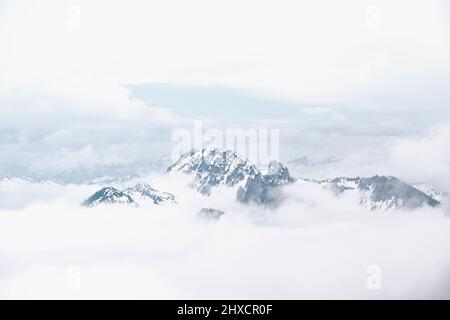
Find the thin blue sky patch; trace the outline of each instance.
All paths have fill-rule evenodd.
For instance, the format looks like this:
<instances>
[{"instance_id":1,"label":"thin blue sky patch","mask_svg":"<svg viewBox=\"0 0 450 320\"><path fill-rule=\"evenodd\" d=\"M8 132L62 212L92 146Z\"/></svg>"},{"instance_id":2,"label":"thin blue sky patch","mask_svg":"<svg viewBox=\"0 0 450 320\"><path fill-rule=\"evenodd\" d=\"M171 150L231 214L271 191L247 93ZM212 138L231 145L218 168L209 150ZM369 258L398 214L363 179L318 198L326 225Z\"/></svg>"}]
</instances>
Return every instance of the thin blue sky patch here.
<instances>
[{"instance_id":1,"label":"thin blue sky patch","mask_svg":"<svg viewBox=\"0 0 450 320\"><path fill-rule=\"evenodd\" d=\"M298 116L300 107L295 104L256 96L246 92L231 88L215 86L197 86L181 85L159 84L141 84L137 85L126 85L130 89L133 97L150 103L155 106L173 109L178 115L188 117L204 117L229 122L256 121L254 120L271 119L275 120L282 119L288 119Z\"/></svg>"}]
</instances>

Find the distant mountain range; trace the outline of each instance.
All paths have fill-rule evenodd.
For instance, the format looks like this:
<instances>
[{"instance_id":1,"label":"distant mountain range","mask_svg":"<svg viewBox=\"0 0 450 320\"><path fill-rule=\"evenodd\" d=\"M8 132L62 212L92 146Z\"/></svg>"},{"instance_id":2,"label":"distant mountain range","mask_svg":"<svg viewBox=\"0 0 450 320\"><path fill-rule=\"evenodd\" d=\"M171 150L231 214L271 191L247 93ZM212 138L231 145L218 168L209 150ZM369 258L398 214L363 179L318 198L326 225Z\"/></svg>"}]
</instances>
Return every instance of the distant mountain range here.
<instances>
[{"instance_id":1,"label":"distant mountain range","mask_svg":"<svg viewBox=\"0 0 450 320\"><path fill-rule=\"evenodd\" d=\"M307 156L301 156L303 157L293 159L288 162L289 167L290 166L295 166L312 167L316 167L329 165L338 163L338 162L342 160L338 157L336 156L329 156L323 159L319 160L313 161Z\"/></svg>"},{"instance_id":2,"label":"distant mountain range","mask_svg":"<svg viewBox=\"0 0 450 320\"><path fill-rule=\"evenodd\" d=\"M320 185L337 195L350 192L357 193L360 199L360 205L371 210L379 209L383 210L401 208L415 208L427 205L434 207L447 197L446 193L430 186L421 188L410 185L394 177L388 176L376 176L368 178L349 178L345 177L323 180L300 179L291 176L287 167L276 161L270 163L266 173L262 173L255 165L231 151L214 149L210 150L202 150L193 150L181 156L179 160L168 169L167 173L182 172L193 176L195 181L194 186L203 194L208 195L212 189L218 186L232 186L239 185L236 196L237 201L247 204L254 204L273 207L279 204L283 199L282 187L291 184L301 181Z\"/></svg>"},{"instance_id":3,"label":"distant mountain range","mask_svg":"<svg viewBox=\"0 0 450 320\"><path fill-rule=\"evenodd\" d=\"M0 185L11 184L23 184L44 185L55 185L53 186L59 185L63 185L61 184L51 180L41 179L35 179L27 177L0 177Z\"/></svg>"},{"instance_id":4,"label":"distant mountain range","mask_svg":"<svg viewBox=\"0 0 450 320\"><path fill-rule=\"evenodd\" d=\"M14 177L24 177L29 180L42 180L51 181L62 184L95 184L119 181L127 181L152 174L163 174L171 162L169 156L165 156L160 158L144 161L144 160L123 164L103 164L82 166L74 169L62 170L58 170L54 172L49 172L45 174L37 176L36 174L25 167L17 166L0 167L0 176L7 172Z\"/></svg>"},{"instance_id":5,"label":"distant mountain range","mask_svg":"<svg viewBox=\"0 0 450 320\"><path fill-rule=\"evenodd\" d=\"M183 173L192 177L194 182L191 186L207 198L217 187L224 187L235 188L236 200L245 205L255 205L271 208L278 206L288 197L283 191L284 186L300 183L307 183L320 186L338 196L349 193L355 194L359 200L359 204L363 207L372 210L385 210L402 208L411 209L417 208L425 205L435 207L449 199L448 193L428 184L417 184L411 185L395 177L389 176L375 176L367 178L357 177L343 177L321 180L308 179L293 177L286 166L276 161L271 162L264 172L259 169L251 162L232 151L216 149L205 149L201 150L192 150L182 155L178 161L168 167L165 174ZM131 179L111 178L100 178L95 181L89 181L84 183L104 186L83 202L84 206L91 207L101 204L123 204L135 206L146 203L160 205L177 203L175 195L168 192L162 192L143 182L135 184L131 187L124 187L123 181L130 183ZM64 186L48 180L37 180L29 178L16 178L0 178L0 187L7 188L8 184L25 184L59 186ZM223 214L221 210L206 207L201 213L202 215L219 216Z\"/></svg>"}]
</instances>

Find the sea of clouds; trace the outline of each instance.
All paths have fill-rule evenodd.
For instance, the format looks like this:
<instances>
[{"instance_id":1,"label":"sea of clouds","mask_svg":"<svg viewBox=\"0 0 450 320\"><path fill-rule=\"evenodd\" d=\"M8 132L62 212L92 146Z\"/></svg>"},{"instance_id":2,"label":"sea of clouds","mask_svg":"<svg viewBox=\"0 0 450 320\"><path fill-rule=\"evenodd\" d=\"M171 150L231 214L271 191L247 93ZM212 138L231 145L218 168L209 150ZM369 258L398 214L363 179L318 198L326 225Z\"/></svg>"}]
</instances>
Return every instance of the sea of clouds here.
<instances>
[{"instance_id":1,"label":"sea of clouds","mask_svg":"<svg viewBox=\"0 0 450 320\"><path fill-rule=\"evenodd\" d=\"M0 298L153 298L204 298L296 299L303 298L450 298L450 220L443 208L436 209L424 208L412 211L372 212L360 208L352 196L336 197L319 187L300 183L285 188L286 200L276 211L237 204L234 200L234 190L230 188L217 189L206 199L187 186L187 179L177 175L150 180L153 186L174 192L178 197L178 205L143 205L138 208L122 206L81 207L80 203L95 190L96 186L47 186L41 194L27 203L20 199L0 208ZM197 212L203 207L213 207L227 212L218 220L202 219ZM16 183L15 193L25 195L37 186ZM376 286L370 285L375 275Z\"/></svg>"}]
</instances>

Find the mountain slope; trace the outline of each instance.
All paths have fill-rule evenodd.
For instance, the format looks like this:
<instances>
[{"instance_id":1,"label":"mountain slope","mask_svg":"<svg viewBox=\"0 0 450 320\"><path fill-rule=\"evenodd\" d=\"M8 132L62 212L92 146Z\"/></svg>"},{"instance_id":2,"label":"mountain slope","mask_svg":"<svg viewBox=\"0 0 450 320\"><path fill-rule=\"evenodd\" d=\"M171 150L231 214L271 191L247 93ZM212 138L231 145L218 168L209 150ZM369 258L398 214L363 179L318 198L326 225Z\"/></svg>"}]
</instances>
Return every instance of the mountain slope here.
<instances>
[{"instance_id":1,"label":"mountain slope","mask_svg":"<svg viewBox=\"0 0 450 320\"><path fill-rule=\"evenodd\" d=\"M91 207L103 204L130 204L137 206L147 201L149 201L156 205L165 204L171 204L176 203L175 196L169 193L160 191L153 188L149 185L144 183L139 183L134 186L121 191L112 187L106 187L98 191L82 203L84 206Z\"/></svg>"},{"instance_id":2,"label":"mountain slope","mask_svg":"<svg viewBox=\"0 0 450 320\"><path fill-rule=\"evenodd\" d=\"M425 184L421 183L423 184L414 184L413 187L421 191L436 200L440 202L447 201L449 200L449 194L446 192L429 184Z\"/></svg>"},{"instance_id":3,"label":"mountain slope","mask_svg":"<svg viewBox=\"0 0 450 320\"><path fill-rule=\"evenodd\" d=\"M434 207L439 205L439 201L433 198L421 191L395 177L389 176L376 176L368 178L350 178L342 177L320 181L308 180L307 181L320 184L337 195L349 192L354 192L358 193L360 200L360 205L371 210L381 209L382 210L402 208L414 209L426 205Z\"/></svg>"},{"instance_id":4,"label":"mountain slope","mask_svg":"<svg viewBox=\"0 0 450 320\"><path fill-rule=\"evenodd\" d=\"M151 200L154 204L171 203L176 203L175 196L171 194L166 192L162 192L154 188L147 184L143 183L139 183L134 186L123 191L134 199L138 200Z\"/></svg>"},{"instance_id":5,"label":"mountain slope","mask_svg":"<svg viewBox=\"0 0 450 320\"><path fill-rule=\"evenodd\" d=\"M132 198L127 194L117 189L110 187L105 187L95 193L90 197L83 202L83 206L91 207L96 206L102 204L136 204L133 198Z\"/></svg>"}]
</instances>

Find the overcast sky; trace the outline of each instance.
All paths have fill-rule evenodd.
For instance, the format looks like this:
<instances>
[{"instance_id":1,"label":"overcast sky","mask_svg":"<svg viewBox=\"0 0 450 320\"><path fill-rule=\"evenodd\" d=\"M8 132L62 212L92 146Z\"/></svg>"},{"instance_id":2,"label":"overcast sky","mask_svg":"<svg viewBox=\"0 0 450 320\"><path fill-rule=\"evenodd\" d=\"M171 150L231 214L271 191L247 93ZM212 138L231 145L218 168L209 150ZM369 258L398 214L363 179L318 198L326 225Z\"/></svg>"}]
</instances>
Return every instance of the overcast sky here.
<instances>
[{"instance_id":1,"label":"overcast sky","mask_svg":"<svg viewBox=\"0 0 450 320\"><path fill-rule=\"evenodd\" d=\"M177 128L191 128L193 119L201 117L208 126L220 128L261 126L281 129L281 156L286 159L309 155L324 157L331 154L359 154L358 164L388 158L388 172L405 166L398 151L406 144L413 150L430 139L439 141L435 148L444 148L450 140L448 127L450 120L450 7L447 1L363 1L359 0L335 1L205 1L16 1L0 1L0 175L12 175L24 172L45 176L53 172L148 161L170 153L170 133ZM439 162L448 173L449 156L430 152L427 163Z\"/></svg>"}]
</instances>

